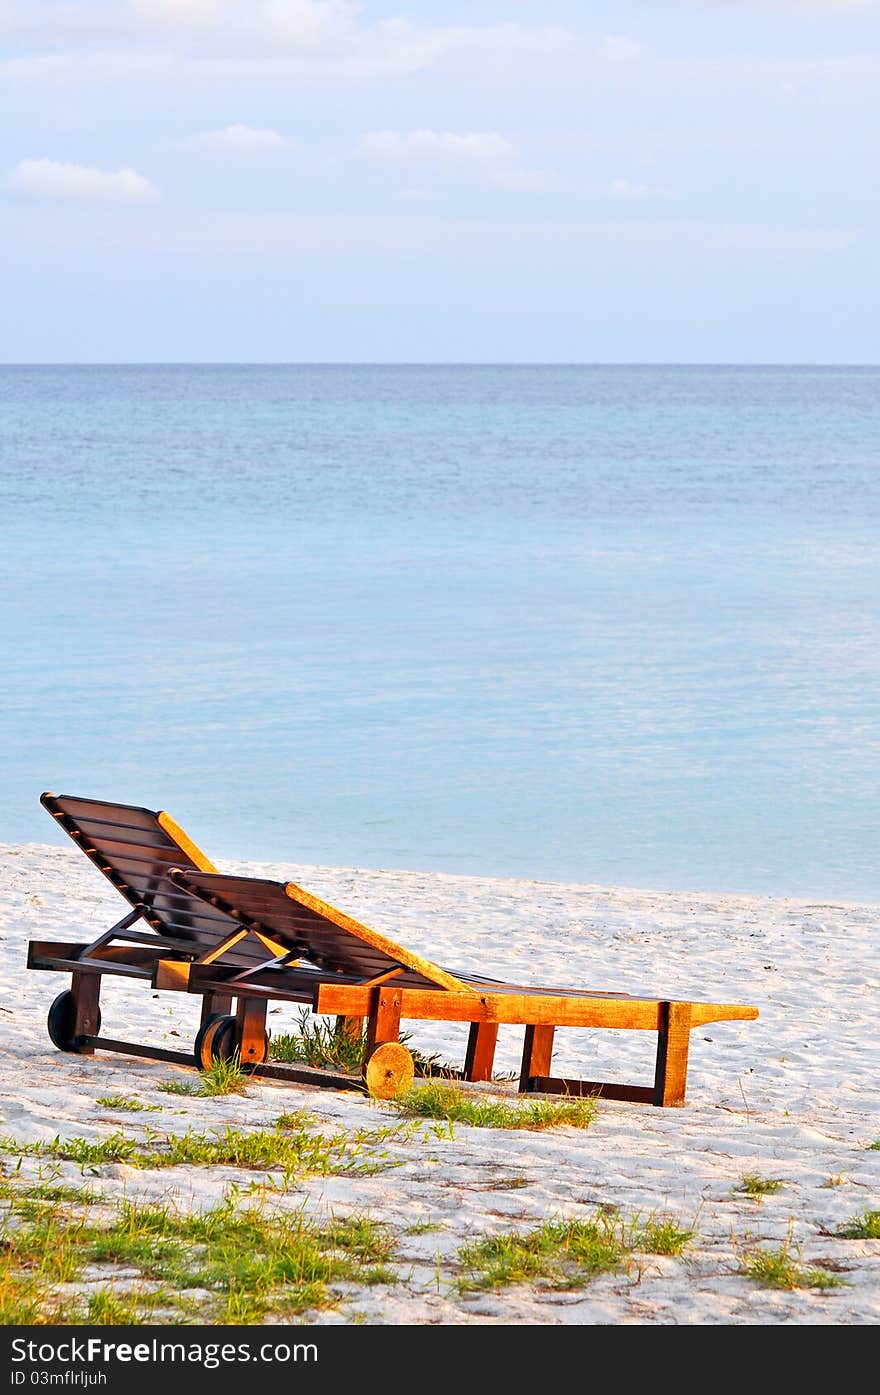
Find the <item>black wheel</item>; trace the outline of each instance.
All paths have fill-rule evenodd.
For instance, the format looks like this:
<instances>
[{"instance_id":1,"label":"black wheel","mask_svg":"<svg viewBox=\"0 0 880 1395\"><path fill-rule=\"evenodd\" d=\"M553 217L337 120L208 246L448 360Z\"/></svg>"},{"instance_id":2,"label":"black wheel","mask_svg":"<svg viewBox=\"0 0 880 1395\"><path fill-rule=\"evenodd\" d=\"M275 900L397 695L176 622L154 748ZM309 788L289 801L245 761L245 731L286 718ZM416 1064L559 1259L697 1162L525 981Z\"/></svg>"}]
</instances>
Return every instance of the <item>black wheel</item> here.
<instances>
[{"instance_id":1,"label":"black wheel","mask_svg":"<svg viewBox=\"0 0 880 1395\"><path fill-rule=\"evenodd\" d=\"M82 1051L81 1039L74 1034L76 1007L73 992L69 989L63 991L55 998L50 1007L47 1019L47 1030L51 1041L59 1050L76 1054ZM100 1007L96 1014L96 1034L100 1033L101 1021Z\"/></svg>"},{"instance_id":2,"label":"black wheel","mask_svg":"<svg viewBox=\"0 0 880 1395\"><path fill-rule=\"evenodd\" d=\"M201 1025L195 1037L193 1050L194 1062L198 1069L207 1069L210 1065L210 1055L205 1056L205 1041L209 1032L222 1018L223 1014L215 1014L208 1017Z\"/></svg>"},{"instance_id":3,"label":"black wheel","mask_svg":"<svg viewBox=\"0 0 880 1395\"><path fill-rule=\"evenodd\" d=\"M201 1070L208 1070L214 1062L219 1060L230 1061L237 1058L240 1050L240 1031L238 1021L234 1016L217 1014L210 1017L200 1029L195 1039L194 1054L197 1067ZM262 1063L268 1058L269 1042L268 1034L266 1034L263 1054L259 1061L253 1060L243 1063L241 1068L245 1072L257 1065Z\"/></svg>"},{"instance_id":4,"label":"black wheel","mask_svg":"<svg viewBox=\"0 0 880 1395\"><path fill-rule=\"evenodd\" d=\"M235 1016L221 1016L217 1020L211 1033L206 1038L206 1049L212 1061L222 1060L227 1062L233 1060L238 1051L238 1026Z\"/></svg>"}]
</instances>

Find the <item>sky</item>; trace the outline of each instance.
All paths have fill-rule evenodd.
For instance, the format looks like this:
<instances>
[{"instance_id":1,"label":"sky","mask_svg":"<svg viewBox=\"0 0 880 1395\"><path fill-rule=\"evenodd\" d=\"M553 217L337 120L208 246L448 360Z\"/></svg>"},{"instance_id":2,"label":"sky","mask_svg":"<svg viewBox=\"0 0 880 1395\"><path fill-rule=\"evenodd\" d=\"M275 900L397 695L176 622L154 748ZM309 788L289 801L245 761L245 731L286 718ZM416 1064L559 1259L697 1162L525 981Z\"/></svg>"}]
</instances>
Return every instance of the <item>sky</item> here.
<instances>
[{"instance_id":1,"label":"sky","mask_svg":"<svg viewBox=\"0 0 880 1395\"><path fill-rule=\"evenodd\" d=\"M0 0L0 362L579 362L878 363L880 179L880 0L653 0L649 3L332 0Z\"/></svg>"}]
</instances>

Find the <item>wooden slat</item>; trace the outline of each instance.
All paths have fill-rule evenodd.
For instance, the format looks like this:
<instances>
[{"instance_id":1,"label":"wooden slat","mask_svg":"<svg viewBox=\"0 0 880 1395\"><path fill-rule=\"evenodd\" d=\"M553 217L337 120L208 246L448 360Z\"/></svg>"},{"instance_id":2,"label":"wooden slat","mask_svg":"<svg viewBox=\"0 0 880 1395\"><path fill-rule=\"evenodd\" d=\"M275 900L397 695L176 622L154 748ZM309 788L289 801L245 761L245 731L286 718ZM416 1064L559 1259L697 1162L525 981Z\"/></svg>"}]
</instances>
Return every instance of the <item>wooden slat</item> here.
<instances>
[{"instance_id":1,"label":"wooden slat","mask_svg":"<svg viewBox=\"0 0 880 1395\"><path fill-rule=\"evenodd\" d=\"M153 842L131 842L121 836L105 837L88 835L80 841L81 848L88 856L94 852L102 854L115 866L130 865L134 870L142 866L145 870L153 866L160 867L163 873L171 866L180 866L183 859L182 849L170 844L160 846Z\"/></svg>"},{"instance_id":2,"label":"wooden slat","mask_svg":"<svg viewBox=\"0 0 880 1395\"><path fill-rule=\"evenodd\" d=\"M194 1066L193 1053L167 1049L147 1044L137 1043L101 1036L91 1036L86 1039L89 1045L104 1050L139 1057L153 1059Z\"/></svg>"},{"instance_id":3,"label":"wooden slat","mask_svg":"<svg viewBox=\"0 0 880 1395\"><path fill-rule=\"evenodd\" d=\"M573 1097L591 1097L595 1096L607 1099L650 1104L654 1103L654 1090L648 1087L556 1077L539 1077L530 1078L523 1093L544 1093L569 1095Z\"/></svg>"},{"instance_id":4,"label":"wooden slat","mask_svg":"<svg viewBox=\"0 0 880 1395\"><path fill-rule=\"evenodd\" d=\"M115 824L135 826L146 828L155 827L158 822L158 812L139 806L132 806L109 801L103 801L63 795L58 796L46 791L41 797L41 802L52 815L63 814L76 820L83 819L91 819Z\"/></svg>"},{"instance_id":5,"label":"wooden slat","mask_svg":"<svg viewBox=\"0 0 880 1395\"><path fill-rule=\"evenodd\" d=\"M72 972L79 972L97 977L105 973L149 980L152 975L152 969L145 966L138 966L107 960L81 960L61 955L40 954L29 959L27 967L36 970ZM59 946L60 949L68 949L72 946Z\"/></svg>"},{"instance_id":6,"label":"wooden slat","mask_svg":"<svg viewBox=\"0 0 880 1395\"><path fill-rule=\"evenodd\" d=\"M387 955L393 961L416 971L441 987L454 991L468 991L468 986L433 962L402 947L387 937L340 911L333 906L293 883L288 881L284 888L286 896L295 902L305 906L327 921L362 940Z\"/></svg>"},{"instance_id":7,"label":"wooden slat","mask_svg":"<svg viewBox=\"0 0 880 1395\"><path fill-rule=\"evenodd\" d=\"M697 1001L690 1001L688 1005L690 1009L690 1022L692 1027L722 1020L756 1020L760 1013L757 1007L748 1005L705 1003Z\"/></svg>"},{"instance_id":8,"label":"wooden slat","mask_svg":"<svg viewBox=\"0 0 880 1395\"><path fill-rule=\"evenodd\" d=\"M55 814L56 822L66 821L66 831L82 846L114 840L124 843L131 847L160 848L166 853L177 853L182 855L182 851L167 836L156 823L146 826L139 824L132 825L118 821L75 819L69 815Z\"/></svg>"},{"instance_id":9,"label":"wooden slat","mask_svg":"<svg viewBox=\"0 0 880 1395\"><path fill-rule=\"evenodd\" d=\"M654 1000L555 997L515 994L467 994L404 988L402 992L401 1014L403 1018L460 1021L492 1021L502 1023L545 1023L557 1026L613 1026L630 1029L659 1030L661 1004ZM317 1009L321 1014L366 1014L369 1010L369 990L324 982L318 987Z\"/></svg>"}]
</instances>

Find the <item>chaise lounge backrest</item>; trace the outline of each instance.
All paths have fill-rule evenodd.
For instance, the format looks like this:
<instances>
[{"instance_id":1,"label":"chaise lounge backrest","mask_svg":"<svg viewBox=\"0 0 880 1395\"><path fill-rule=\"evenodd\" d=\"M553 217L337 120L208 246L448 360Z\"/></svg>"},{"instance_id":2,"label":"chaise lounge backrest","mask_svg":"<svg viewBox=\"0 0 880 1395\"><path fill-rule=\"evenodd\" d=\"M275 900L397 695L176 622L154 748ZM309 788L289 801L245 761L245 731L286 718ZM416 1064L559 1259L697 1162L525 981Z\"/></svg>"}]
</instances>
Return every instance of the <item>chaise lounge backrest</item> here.
<instances>
[{"instance_id":1,"label":"chaise lounge backrest","mask_svg":"<svg viewBox=\"0 0 880 1395\"><path fill-rule=\"evenodd\" d=\"M157 933L198 954L211 950L235 932L237 926L221 913L168 878L171 867L214 873L214 865L166 812L112 802L43 793L41 803L95 866L102 872L133 909L142 910L144 923ZM226 957L226 962L249 967L265 960L267 950L249 936L238 943Z\"/></svg>"},{"instance_id":2,"label":"chaise lounge backrest","mask_svg":"<svg viewBox=\"0 0 880 1395\"><path fill-rule=\"evenodd\" d=\"M207 905L280 944L324 974L338 976L341 982L366 983L393 977L394 986L471 991L471 984L351 917L295 884L180 868L169 872L173 884L202 898Z\"/></svg>"}]
</instances>

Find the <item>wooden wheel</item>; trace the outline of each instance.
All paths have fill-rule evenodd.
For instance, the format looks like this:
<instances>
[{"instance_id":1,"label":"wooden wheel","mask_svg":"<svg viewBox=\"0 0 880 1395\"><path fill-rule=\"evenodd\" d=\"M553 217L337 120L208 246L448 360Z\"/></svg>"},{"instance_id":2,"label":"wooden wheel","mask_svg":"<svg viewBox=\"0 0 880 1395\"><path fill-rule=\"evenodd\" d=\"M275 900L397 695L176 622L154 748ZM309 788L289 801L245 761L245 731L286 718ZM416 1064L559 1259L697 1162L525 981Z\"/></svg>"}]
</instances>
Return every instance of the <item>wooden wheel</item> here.
<instances>
[{"instance_id":1,"label":"wooden wheel","mask_svg":"<svg viewBox=\"0 0 880 1395\"><path fill-rule=\"evenodd\" d=\"M68 989L61 992L53 1001L48 1012L47 1023L48 1034L53 1044L60 1050L76 1054L82 1051L81 1039L74 1034L76 1014L76 1004L73 992ZM96 1034L100 1032L101 1020L100 1008L97 1012Z\"/></svg>"},{"instance_id":2,"label":"wooden wheel","mask_svg":"<svg viewBox=\"0 0 880 1395\"><path fill-rule=\"evenodd\" d=\"M411 1054L400 1042L386 1042L376 1048L370 1056L365 1069L365 1080L369 1094L377 1098L389 1099L407 1093L412 1086L414 1078L414 1062Z\"/></svg>"}]
</instances>

